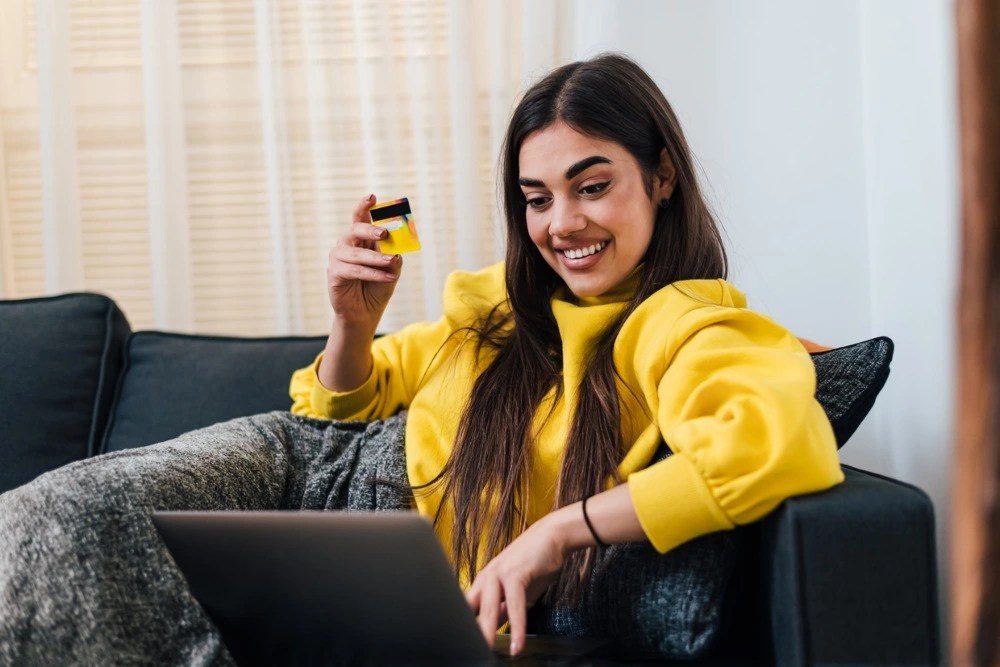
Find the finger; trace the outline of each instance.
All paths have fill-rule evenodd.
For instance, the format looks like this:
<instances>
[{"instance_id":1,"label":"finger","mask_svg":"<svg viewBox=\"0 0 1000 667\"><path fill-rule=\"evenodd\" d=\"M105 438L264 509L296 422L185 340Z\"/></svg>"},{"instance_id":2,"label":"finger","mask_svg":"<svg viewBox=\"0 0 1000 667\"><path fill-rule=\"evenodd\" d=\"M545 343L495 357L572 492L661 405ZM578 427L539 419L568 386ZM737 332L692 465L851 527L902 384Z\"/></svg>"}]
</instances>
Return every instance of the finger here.
<instances>
[{"instance_id":1,"label":"finger","mask_svg":"<svg viewBox=\"0 0 1000 667\"><path fill-rule=\"evenodd\" d=\"M383 240L387 238L389 234L387 230L381 227L374 225L369 222L354 222L350 234L350 238L355 241L371 244L379 240Z\"/></svg>"},{"instance_id":2,"label":"finger","mask_svg":"<svg viewBox=\"0 0 1000 667\"><path fill-rule=\"evenodd\" d=\"M374 194L371 194L359 201L352 214L352 230L344 237L339 240L339 244L354 245L360 245L374 249L376 240L385 237L377 228L373 228L370 210L376 201Z\"/></svg>"},{"instance_id":3,"label":"finger","mask_svg":"<svg viewBox=\"0 0 1000 667\"><path fill-rule=\"evenodd\" d=\"M328 257L327 276L329 285L343 281L366 281L387 282L396 281L401 273L402 261L398 255L390 255L361 247L345 245L338 245L331 249ZM357 267L363 267L371 270L363 271Z\"/></svg>"},{"instance_id":4,"label":"finger","mask_svg":"<svg viewBox=\"0 0 1000 667\"><path fill-rule=\"evenodd\" d=\"M354 281L371 282L392 282L398 280L399 274L391 271L383 271L362 265L339 262L328 270L328 281L332 284L340 282L350 282Z\"/></svg>"},{"instance_id":5,"label":"finger","mask_svg":"<svg viewBox=\"0 0 1000 667\"><path fill-rule=\"evenodd\" d=\"M378 269L391 270L397 263L397 255L383 253L375 250L354 246L337 246L330 252L330 260L331 266L338 262L366 266Z\"/></svg>"},{"instance_id":6,"label":"finger","mask_svg":"<svg viewBox=\"0 0 1000 667\"><path fill-rule=\"evenodd\" d=\"M525 643L527 616L526 610L525 589L520 581L508 580L504 585L504 596L506 604L506 611L510 624L510 655L517 655L522 649Z\"/></svg>"},{"instance_id":7,"label":"finger","mask_svg":"<svg viewBox=\"0 0 1000 667\"><path fill-rule=\"evenodd\" d=\"M372 219L370 213L370 209L376 204L376 199L374 193L362 198L354 210L352 218L353 222L364 222L371 223Z\"/></svg>"},{"instance_id":8,"label":"finger","mask_svg":"<svg viewBox=\"0 0 1000 667\"><path fill-rule=\"evenodd\" d=\"M501 590L499 581L493 580L484 585L479 610L478 622L488 645L492 648L494 644L497 630L499 626L498 619L498 613L501 600Z\"/></svg>"},{"instance_id":9,"label":"finger","mask_svg":"<svg viewBox=\"0 0 1000 667\"><path fill-rule=\"evenodd\" d=\"M466 600L474 614L478 616L478 610L480 605L481 595L481 587L477 586L477 582L474 582L473 584L465 594Z\"/></svg>"}]
</instances>

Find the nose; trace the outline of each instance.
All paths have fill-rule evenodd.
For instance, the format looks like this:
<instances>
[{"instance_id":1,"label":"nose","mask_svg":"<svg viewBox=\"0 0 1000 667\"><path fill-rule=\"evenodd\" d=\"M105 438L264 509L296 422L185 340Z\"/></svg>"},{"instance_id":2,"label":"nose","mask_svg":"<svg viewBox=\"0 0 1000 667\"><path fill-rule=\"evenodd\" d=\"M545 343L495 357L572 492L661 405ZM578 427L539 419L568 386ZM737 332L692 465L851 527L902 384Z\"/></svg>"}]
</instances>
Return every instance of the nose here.
<instances>
[{"instance_id":1,"label":"nose","mask_svg":"<svg viewBox=\"0 0 1000 667\"><path fill-rule=\"evenodd\" d=\"M583 230L587 225L586 219L582 212L570 202L553 202L549 227L549 232L551 236L564 237Z\"/></svg>"}]
</instances>

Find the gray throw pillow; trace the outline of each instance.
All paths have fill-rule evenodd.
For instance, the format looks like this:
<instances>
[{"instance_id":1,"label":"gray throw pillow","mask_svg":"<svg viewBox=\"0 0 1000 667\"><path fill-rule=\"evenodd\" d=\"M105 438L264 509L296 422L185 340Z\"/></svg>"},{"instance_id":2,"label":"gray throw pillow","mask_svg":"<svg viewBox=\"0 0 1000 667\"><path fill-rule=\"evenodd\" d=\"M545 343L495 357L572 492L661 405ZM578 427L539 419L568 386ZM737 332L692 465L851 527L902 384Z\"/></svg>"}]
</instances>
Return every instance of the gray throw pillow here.
<instances>
[{"instance_id":1,"label":"gray throw pillow","mask_svg":"<svg viewBox=\"0 0 1000 667\"><path fill-rule=\"evenodd\" d=\"M537 606L530 612L531 632L574 637L593 636L612 638L617 654L675 659L691 659L705 654L713 644L723 623L724 596L731 577L742 536L739 531L725 531L702 536L661 555L647 541L612 545L601 553L591 578L578 604L573 606Z\"/></svg>"},{"instance_id":2,"label":"gray throw pillow","mask_svg":"<svg viewBox=\"0 0 1000 667\"><path fill-rule=\"evenodd\" d=\"M838 448L844 445L870 411L878 394L887 380L893 353L893 341L887 337L878 337L869 340L811 355L816 368L817 378L816 397L825 410L834 430Z\"/></svg>"},{"instance_id":3,"label":"gray throw pillow","mask_svg":"<svg viewBox=\"0 0 1000 667\"><path fill-rule=\"evenodd\" d=\"M661 555L646 542L619 544L602 551L581 600L575 605L537 605L529 615L531 632L570 636L601 636L613 639L619 650L631 654L686 660L704 656L716 642L724 625L725 595L744 541L742 531L724 531L703 536ZM839 447L843 445L868 413L887 378L894 345L889 338L881 337L812 355L818 379L816 396L831 422ZM655 460L672 455L664 444Z\"/></svg>"}]
</instances>

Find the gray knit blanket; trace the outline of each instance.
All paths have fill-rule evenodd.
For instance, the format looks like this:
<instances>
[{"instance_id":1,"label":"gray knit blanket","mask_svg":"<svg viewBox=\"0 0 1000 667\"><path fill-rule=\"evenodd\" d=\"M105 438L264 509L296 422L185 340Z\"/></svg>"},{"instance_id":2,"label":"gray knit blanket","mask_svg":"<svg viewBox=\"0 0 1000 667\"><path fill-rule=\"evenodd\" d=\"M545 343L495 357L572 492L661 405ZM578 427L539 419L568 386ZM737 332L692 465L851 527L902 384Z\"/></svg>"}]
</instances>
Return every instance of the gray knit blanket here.
<instances>
[{"instance_id":1,"label":"gray knit blanket","mask_svg":"<svg viewBox=\"0 0 1000 667\"><path fill-rule=\"evenodd\" d=\"M404 450L405 414L374 423L336 422L299 417L286 412L272 412L221 423L157 445L112 453L70 464L0 496L0 665L234 665L232 658L222 642L218 631L191 593L150 519L153 510L394 510L410 507L411 493L375 480L407 483Z\"/></svg>"}]
</instances>

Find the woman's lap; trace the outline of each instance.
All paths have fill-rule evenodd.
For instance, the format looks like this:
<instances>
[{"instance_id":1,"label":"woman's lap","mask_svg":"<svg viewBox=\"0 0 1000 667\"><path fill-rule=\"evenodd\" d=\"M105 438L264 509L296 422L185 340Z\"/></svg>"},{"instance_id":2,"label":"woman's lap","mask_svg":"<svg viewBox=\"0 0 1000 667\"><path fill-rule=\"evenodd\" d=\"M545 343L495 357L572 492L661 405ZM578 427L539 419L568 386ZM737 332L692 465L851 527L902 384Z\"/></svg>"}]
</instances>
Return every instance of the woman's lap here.
<instances>
[{"instance_id":1,"label":"woman's lap","mask_svg":"<svg viewBox=\"0 0 1000 667\"><path fill-rule=\"evenodd\" d=\"M349 508L352 500L366 499L370 485L356 473L370 470L395 478L402 466L402 417L379 425L335 423L276 412L237 419L192 432L158 445L122 451L70 464L0 496L0 664L96 664L101 663L232 664L213 625L193 598L152 524L151 513L157 510L248 510ZM373 504L395 500L370 493Z\"/></svg>"}]
</instances>

